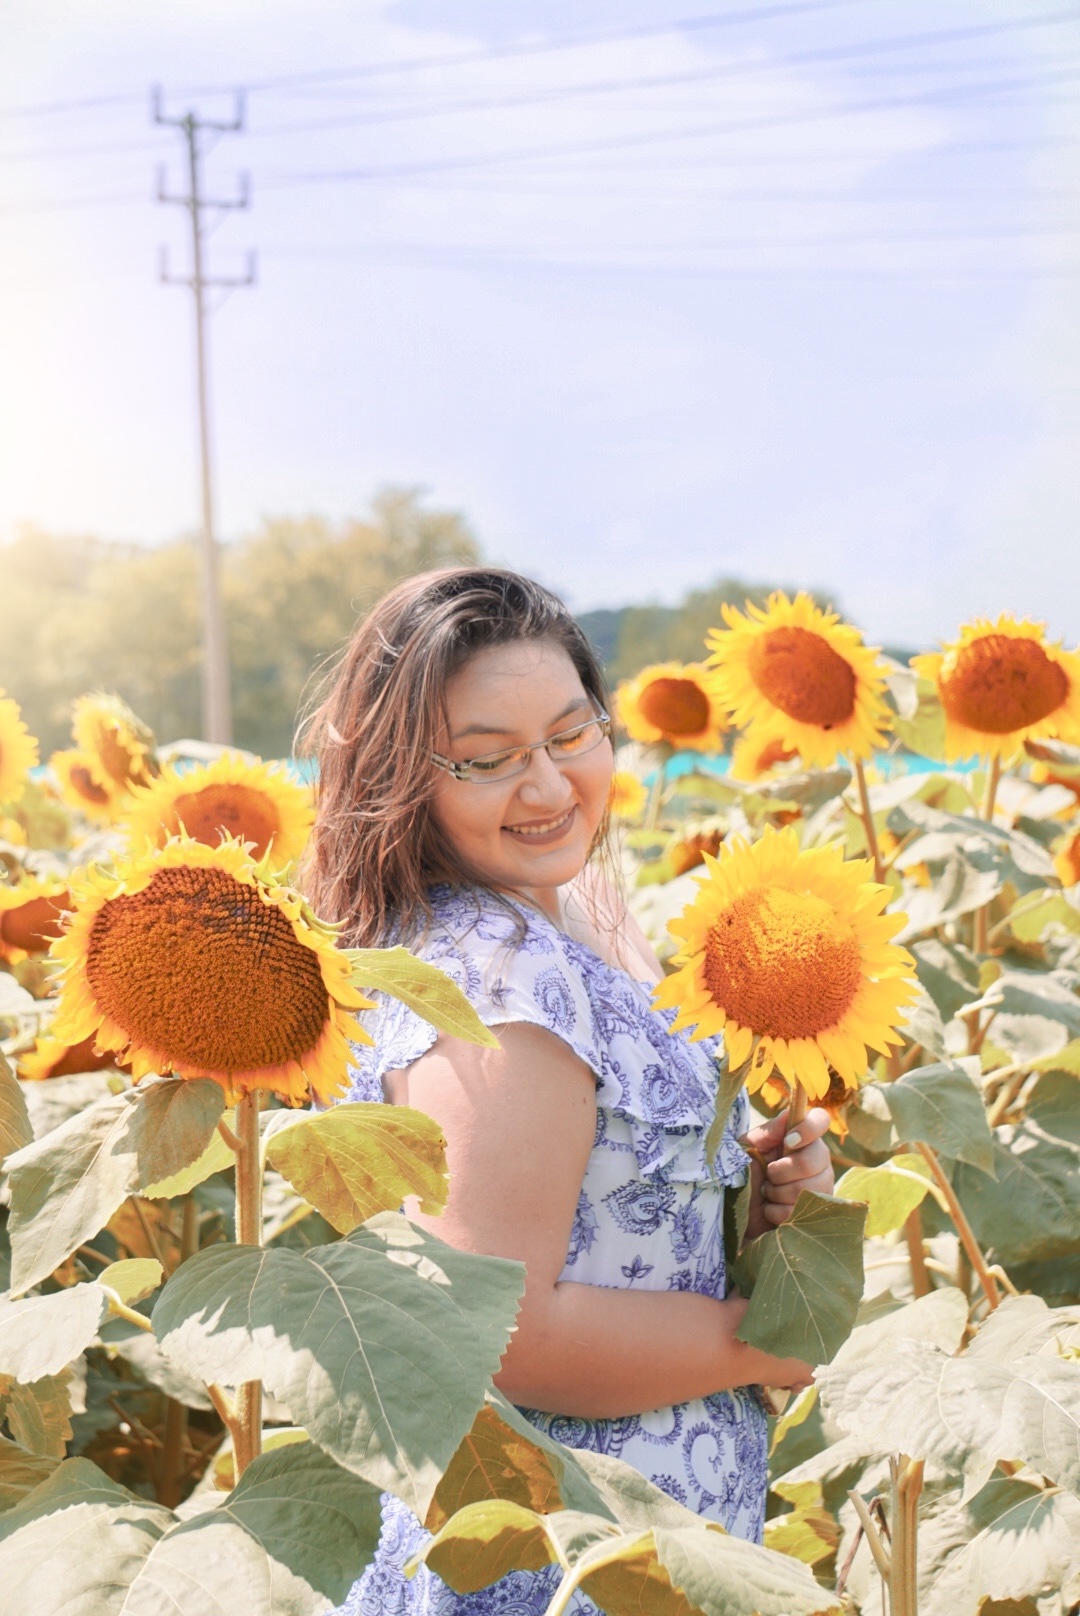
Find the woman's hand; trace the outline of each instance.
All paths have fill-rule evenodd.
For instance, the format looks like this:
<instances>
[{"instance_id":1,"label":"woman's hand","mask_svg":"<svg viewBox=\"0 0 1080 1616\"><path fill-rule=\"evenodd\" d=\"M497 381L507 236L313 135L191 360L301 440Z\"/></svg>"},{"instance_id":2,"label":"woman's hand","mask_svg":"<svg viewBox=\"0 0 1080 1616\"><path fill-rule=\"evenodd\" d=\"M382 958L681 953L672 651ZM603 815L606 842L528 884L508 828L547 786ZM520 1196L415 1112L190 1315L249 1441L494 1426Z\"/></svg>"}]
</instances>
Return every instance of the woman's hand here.
<instances>
[{"instance_id":1,"label":"woman's hand","mask_svg":"<svg viewBox=\"0 0 1080 1616\"><path fill-rule=\"evenodd\" d=\"M748 1131L744 1139L760 1159L751 1158L751 1201L746 1238L753 1238L788 1219L800 1192L805 1189L822 1194L832 1194L834 1186L834 1177L829 1150L822 1137L831 1125L830 1113L816 1106L788 1133L786 1109L769 1121Z\"/></svg>"}]
</instances>

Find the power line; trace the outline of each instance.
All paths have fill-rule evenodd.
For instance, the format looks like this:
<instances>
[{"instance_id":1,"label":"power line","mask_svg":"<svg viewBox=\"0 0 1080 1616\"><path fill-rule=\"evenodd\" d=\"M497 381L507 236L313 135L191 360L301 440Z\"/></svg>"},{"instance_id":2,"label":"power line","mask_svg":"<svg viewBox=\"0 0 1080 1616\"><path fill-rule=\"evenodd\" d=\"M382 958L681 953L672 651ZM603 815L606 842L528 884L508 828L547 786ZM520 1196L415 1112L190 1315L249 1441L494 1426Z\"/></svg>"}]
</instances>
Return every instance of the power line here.
<instances>
[{"instance_id":1,"label":"power line","mask_svg":"<svg viewBox=\"0 0 1080 1616\"><path fill-rule=\"evenodd\" d=\"M701 124L681 129L604 137L561 144L512 149L430 161L424 159L395 164L288 174L263 182L270 189L414 175L443 173L529 161L633 149L717 135L793 126L903 107L940 103L944 98L940 90L918 94L877 98L790 114L766 115L758 118ZM1039 84L1061 83L1080 78L1080 69L1068 69L1022 79L994 81L954 90L953 94L961 101L989 94L998 94Z\"/></svg>"},{"instance_id":2,"label":"power line","mask_svg":"<svg viewBox=\"0 0 1080 1616\"><path fill-rule=\"evenodd\" d=\"M197 397L200 454L201 544L203 579L203 739L227 745L232 739L231 702L227 635L219 581L218 546L215 534L206 331L206 293L209 288L249 286L255 282L254 255L249 255L247 276L240 278L209 277L204 270L204 212L247 208L251 197L246 178L236 199L219 200L207 198L202 191L202 134L206 131L221 134L239 131L243 126L243 102L238 98L233 121L224 123L201 120L191 110L178 120L164 116L160 91L154 91L153 118L157 124L180 130L187 148L189 191L185 196L166 193L163 174L159 179L158 198L161 203L180 205L188 211L191 225L192 271L189 277L171 277L163 251L160 276L163 283L187 285L194 293Z\"/></svg>"}]
</instances>

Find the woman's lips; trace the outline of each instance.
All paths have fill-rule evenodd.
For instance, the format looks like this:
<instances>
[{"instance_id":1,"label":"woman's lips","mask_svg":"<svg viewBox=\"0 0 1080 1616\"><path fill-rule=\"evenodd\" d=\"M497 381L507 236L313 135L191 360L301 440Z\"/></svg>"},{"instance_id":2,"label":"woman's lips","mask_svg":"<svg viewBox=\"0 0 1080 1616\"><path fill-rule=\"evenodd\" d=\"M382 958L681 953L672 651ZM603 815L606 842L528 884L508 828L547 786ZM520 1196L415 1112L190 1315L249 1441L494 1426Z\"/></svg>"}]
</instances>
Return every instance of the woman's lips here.
<instances>
[{"instance_id":1,"label":"woman's lips","mask_svg":"<svg viewBox=\"0 0 1080 1616\"><path fill-rule=\"evenodd\" d=\"M523 844L540 847L560 840L566 835L576 812L576 805L555 819L539 822L534 826L504 826L502 830Z\"/></svg>"}]
</instances>

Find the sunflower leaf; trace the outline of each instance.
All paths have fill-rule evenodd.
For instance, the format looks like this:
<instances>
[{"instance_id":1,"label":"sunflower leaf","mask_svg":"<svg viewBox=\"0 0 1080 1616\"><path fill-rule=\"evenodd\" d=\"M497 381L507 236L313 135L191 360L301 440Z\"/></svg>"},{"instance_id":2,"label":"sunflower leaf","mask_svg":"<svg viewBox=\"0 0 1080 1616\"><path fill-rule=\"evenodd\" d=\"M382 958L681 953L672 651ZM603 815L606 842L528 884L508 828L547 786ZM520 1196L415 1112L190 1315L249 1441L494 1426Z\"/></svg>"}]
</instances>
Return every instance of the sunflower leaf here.
<instances>
[{"instance_id":1,"label":"sunflower leaf","mask_svg":"<svg viewBox=\"0 0 1080 1616\"><path fill-rule=\"evenodd\" d=\"M403 1002L419 1016L440 1031L486 1047L498 1047L498 1040L483 1023L462 991L446 973L426 961L418 959L402 946L385 949L354 949L346 951L353 964L353 982L361 991L373 988Z\"/></svg>"},{"instance_id":2,"label":"sunflower leaf","mask_svg":"<svg viewBox=\"0 0 1080 1616\"><path fill-rule=\"evenodd\" d=\"M31 1142L33 1134L24 1093L5 1055L0 1050L0 1160Z\"/></svg>"},{"instance_id":3,"label":"sunflower leaf","mask_svg":"<svg viewBox=\"0 0 1080 1616\"><path fill-rule=\"evenodd\" d=\"M43 1376L28 1384L0 1377L0 1406L14 1438L25 1449L35 1455L63 1458L67 1442L72 1438L70 1389L73 1376L68 1368L56 1374Z\"/></svg>"},{"instance_id":4,"label":"sunflower leaf","mask_svg":"<svg viewBox=\"0 0 1080 1616\"><path fill-rule=\"evenodd\" d=\"M304 1118L292 1126L270 1136L266 1159L340 1232L345 1233L378 1212L398 1210L406 1196L417 1196L423 1213L434 1214L445 1206L447 1191L446 1144L437 1122L412 1108L369 1102L342 1102L327 1112Z\"/></svg>"},{"instance_id":5,"label":"sunflower leaf","mask_svg":"<svg viewBox=\"0 0 1080 1616\"><path fill-rule=\"evenodd\" d=\"M333 1245L297 1252L286 1248L208 1247L176 1270L157 1301L152 1318L156 1336L166 1354L198 1378L235 1383L260 1378L320 1446L352 1472L398 1495L422 1517L443 1471L472 1423L509 1338L523 1284L520 1264L456 1251L394 1213L383 1212Z\"/></svg>"},{"instance_id":6,"label":"sunflower leaf","mask_svg":"<svg viewBox=\"0 0 1080 1616\"><path fill-rule=\"evenodd\" d=\"M47 1455L35 1454L8 1438L0 1436L0 1513L11 1508L49 1476L56 1467L58 1461Z\"/></svg>"},{"instance_id":7,"label":"sunflower leaf","mask_svg":"<svg viewBox=\"0 0 1080 1616\"><path fill-rule=\"evenodd\" d=\"M1046 1261L1080 1251L1080 1144L1046 1125L1050 1117L1036 1114L995 1129L992 1145L995 1180L959 1162L952 1173L953 1186L980 1245L1003 1264Z\"/></svg>"},{"instance_id":8,"label":"sunflower leaf","mask_svg":"<svg viewBox=\"0 0 1080 1616\"><path fill-rule=\"evenodd\" d=\"M129 1306L148 1297L158 1288L164 1276L162 1264L154 1258L128 1258L113 1263L106 1267L98 1277L98 1284L114 1291L121 1302Z\"/></svg>"},{"instance_id":9,"label":"sunflower leaf","mask_svg":"<svg viewBox=\"0 0 1080 1616\"><path fill-rule=\"evenodd\" d=\"M67 1119L61 1126L11 1155L6 1162L11 1192L12 1291L19 1294L43 1280L81 1244L96 1235L126 1198L144 1183L177 1171L201 1153L211 1136L224 1103L221 1088L208 1080L162 1079L110 1097Z\"/></svg>"},{"instance_id":10,"label":"sunflower leaf","mask_svg":"<svg viewBox=\"0 0 1080 1616\"><path fill-rule=\"evenodd\" d=\"M196 1158L177 1172L156 1182L143 1182L140 1192L147 1199L170 1199L184 1195L217 1172L228 1170L235 1166L235 1154L215 1123L215 1127L206 1146ZM219 1120L231 1128L235 1129L235 1111L224 1110ZM279 1112L268 1112L264 1116L278 1116Z\"/></svg>"},{"instance_id":11,"label":"sunflower leaf","mask_svg":"<svg viewBox=\"0 0 1080 1616\"><path fill-rule=\"evenodd\" d=\"M856 1103L849 1106L846 1115L850 1131L859 1143L878 1154L893 1150L904 1142L923 1142L950 1159L966 1162L985 1174L994 1174L994 1151L981 1094L975 1082L978 1060L966 1058L919 1067L891 1083L870 1083L860 1089Z\"/></svg>"},{"instance_id":12,"label":"sunflower leaf","mask_svg":"<svg viewBox=\"0 0 1080 1616\"><path fill-rule=\"evenodd\" d=\"M837 1183L835 1193L841 1199L866 1202L869 1206L864 1234L868 1238L880 1237L902 1227L910 1213L919 1206L933 1184L931 1169L921 1156L899 1154L880 1166L856 1167L846 1172Z\"/></svg>"},{"instance_id":13,"label":"sunflower leaf","mask_svg":"<svg viewBox=\"0 0 1080 1616\"><path fill-rule=\"evenodd\" d=\"M72 1286L45 1296L25 1297L21 1299L0 1298L0 1374L27 1383L58 1373L82 1353L95 1337L108 1306L106 1294L96 1282Z\"/></svg>"},{"instance_id":14,"label":"sunflower leaf","mask_svg":"<svg viewBox=\"0 0 1080 1616\"><path fill-rule=\"evenodd\" d=\"M731 1277L736 1285L751 1300L737 1337L762 1351L781 1357L797 1357L813 1365L829 1363L852 1332L864 1284L862 1239L866 1207L802 1190L788 1221L745 1245Z\"/></svg>"},{"instance_id":15,"label":"sunflower leaf","mask_svg":"<svg viewBox=\"0 0 1080 1616\"><path fill-rule=\"evenodd\" d=\"M1080 1500L1068 1493L1043 1489L1019 1478L993 1479L965 1504L957 1493L947 1494L931 1506L919 1523L920 1607L929 1616L977 1616L999 1606L987 1606L986 1596L991 1593L998 1600L1022 1600L1051 1588L1068 1594L1069 1604L1080 1595Z\"/></svg>"},{"instance_id":16,"label":"sunflower leaf","mask_svg":"<svg viewBox=\"0 0 1080 1616\"><path fill-rule=\"evenodd\" d=\"M911 752L933 759L944 758L945 730L945 716L934 683L920 676L915 681L915 706L910 712L911 700L907 689L893 691L896 710L893 720L893 727L902 744Z\"/></svg>"}]
</instances>

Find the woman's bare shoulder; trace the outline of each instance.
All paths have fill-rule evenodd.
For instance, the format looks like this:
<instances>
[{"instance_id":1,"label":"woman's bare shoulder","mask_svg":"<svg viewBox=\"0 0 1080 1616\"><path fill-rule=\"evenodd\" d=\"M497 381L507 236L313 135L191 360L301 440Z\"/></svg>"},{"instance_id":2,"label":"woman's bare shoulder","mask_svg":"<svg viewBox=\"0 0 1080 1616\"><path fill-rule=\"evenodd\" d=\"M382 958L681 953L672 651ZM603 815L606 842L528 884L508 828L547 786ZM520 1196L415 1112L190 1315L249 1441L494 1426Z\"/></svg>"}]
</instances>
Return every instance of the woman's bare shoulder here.
<instances>
[{"instance_id":1,"label":"woman's bare shoulder","mask_svg":"<svg viewBox=\"0 0 1080 1616\"><path fill-rule=\"evenodd\" d=\"M654 950L628 907L623 891L596 866L587 865L565 889L564 909L574 922L572 932L611 964L640 980L655 983L663 977L663 968Z\"/></svg>"}]
</instances>

